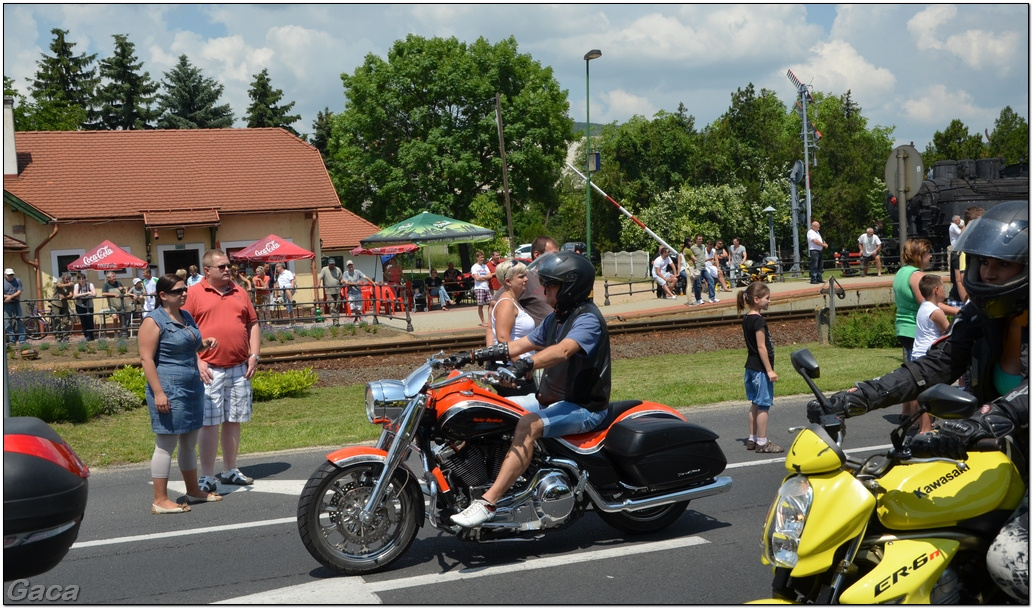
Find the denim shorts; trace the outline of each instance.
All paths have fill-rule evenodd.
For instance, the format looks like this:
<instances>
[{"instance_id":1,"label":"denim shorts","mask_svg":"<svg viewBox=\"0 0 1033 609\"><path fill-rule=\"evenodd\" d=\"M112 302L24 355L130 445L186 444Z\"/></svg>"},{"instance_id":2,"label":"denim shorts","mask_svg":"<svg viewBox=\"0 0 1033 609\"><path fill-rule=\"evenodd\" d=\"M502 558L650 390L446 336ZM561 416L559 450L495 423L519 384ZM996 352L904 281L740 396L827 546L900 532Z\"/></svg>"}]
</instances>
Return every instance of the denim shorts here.
<instances>
[{"instance_id":1,"label":"denim shorts","mask_svg":"<svg viewBox=\"0 0 1033 609\"><path fill-rule=\"evenodd\" d=\"M746 369L744 376L744 382L747 400L762 410L767 410L772 406L773 400L773 384L766 372Z\"/></svg>"},{"instance_id":2,"label":"denim shorts","mask_svg":"<svg viewBox=\"0 0 1033 609\"><path fill-rule=\"evenodd\" d=\"M563 401L557 402L543 408L536 398L535 394L510 397L509 400L519 405L528 411L537 414L544 424L544 430L543 437L551 438L588 432L596 428L607 416L608 410L593 412L573 402Z\"/></svg>"}]
</instances>

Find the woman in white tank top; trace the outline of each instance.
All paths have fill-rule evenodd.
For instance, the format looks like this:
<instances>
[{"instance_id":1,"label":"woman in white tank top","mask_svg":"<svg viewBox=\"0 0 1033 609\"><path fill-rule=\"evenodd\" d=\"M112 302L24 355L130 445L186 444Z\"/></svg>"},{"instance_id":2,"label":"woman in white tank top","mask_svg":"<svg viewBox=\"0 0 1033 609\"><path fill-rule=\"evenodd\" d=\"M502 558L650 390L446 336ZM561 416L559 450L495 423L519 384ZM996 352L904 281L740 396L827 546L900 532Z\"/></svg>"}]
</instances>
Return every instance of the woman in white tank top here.
<instances>
[{"instance_id":1,"label":"woman in white tank top","mask_svg":"<svg viewBox=\"0 0 1033 609\"><path fill-rule=\"evenodd\" d=\"M527 283L526 267L522 262L504 261L496 269L496 277L506 289L492 307L490 316L495 343L514 341L529 334L535 327L534 319L519 304L519 298L523 293ZM515 388L497 387L499 394L504 396L525 395L535 391L533 380L527 379ZM531 357L532 352L521 357ZM500 361L497 365L504 365Z\"/></svg>"}]
</instances>

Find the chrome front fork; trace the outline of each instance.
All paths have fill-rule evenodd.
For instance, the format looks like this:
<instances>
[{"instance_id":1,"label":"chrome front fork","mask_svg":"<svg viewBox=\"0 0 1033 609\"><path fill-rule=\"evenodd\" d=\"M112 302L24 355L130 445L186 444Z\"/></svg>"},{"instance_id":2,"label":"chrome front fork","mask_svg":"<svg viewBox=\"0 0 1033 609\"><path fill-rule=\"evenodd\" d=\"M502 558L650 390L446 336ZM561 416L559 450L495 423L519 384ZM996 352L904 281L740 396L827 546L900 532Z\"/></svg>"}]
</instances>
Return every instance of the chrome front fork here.
<instances>
[{"instance_id":1,"label":"chrome front fork","mask_svg":"<svg viewBox=\"0 0 1033 609\"><path fill-rule=\"evenodd\" d=\"M375 482L370 497L363 509L358 516L360 521L368 525L373 521L376 510L383 500L394 473L409 452L410 443L415 435L416 429L425 409L426 395L421 393L409 405L398 424L397 432L393 442L387 452L384 468L380 476ZM385 441L382 435L381 442Z\"/></svg>"}]
</instances>

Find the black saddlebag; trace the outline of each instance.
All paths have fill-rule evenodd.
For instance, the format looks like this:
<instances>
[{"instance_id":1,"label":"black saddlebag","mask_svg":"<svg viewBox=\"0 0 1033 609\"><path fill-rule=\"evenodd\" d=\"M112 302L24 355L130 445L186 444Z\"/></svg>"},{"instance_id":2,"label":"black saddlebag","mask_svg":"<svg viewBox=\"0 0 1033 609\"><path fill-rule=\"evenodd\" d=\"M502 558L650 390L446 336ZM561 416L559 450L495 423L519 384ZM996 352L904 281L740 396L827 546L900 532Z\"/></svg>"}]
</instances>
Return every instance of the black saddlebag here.
<instances>
[{"instance_id":1,"label":"black saddlebag","mask_svg":"<svg viewBox=\"0 0 1033 609\"><path fill-rule=\"evenodd\" d=\"M671 418L646 416L623 421L613 426L608 432L604 447L620 473L623 480L631 485L656 489L682 487L712 479L725 469L727 461L717 442L718 435L701 426Z\"/></svg>"}]
</instances>

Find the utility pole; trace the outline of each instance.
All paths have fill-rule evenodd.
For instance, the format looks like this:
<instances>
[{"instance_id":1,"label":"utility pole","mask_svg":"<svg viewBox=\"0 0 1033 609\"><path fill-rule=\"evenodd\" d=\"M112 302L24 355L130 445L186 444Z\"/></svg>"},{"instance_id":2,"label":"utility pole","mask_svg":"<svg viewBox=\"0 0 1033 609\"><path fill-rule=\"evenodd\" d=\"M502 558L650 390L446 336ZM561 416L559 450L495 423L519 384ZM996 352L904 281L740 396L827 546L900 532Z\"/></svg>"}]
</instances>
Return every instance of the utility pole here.
<instances>
[{"instance_id":1,"label":"utility pole","mask_svg":"<svg viewBox=\"0 0 1033 609\"><path fill-rule=\"evenodd\" d=\"M800 111L802 122L802 138L804 146L805 183L806 203L806 225L813 221L812 212L812 203L810 173L810 151L812 146L817 150L817 142L821 137L820 132L811 125L808 115L807 104L814 103L814 99L809 90L808 86L800 81L791 70L787 70L787 76L796 87L799 98L797 105ZM811 143L811 133L812 129L815 135L815 141ZM816 153L813 166L817 165Z\"/></svg>"},{"instance_id":2,"label":"utility pole","mask_svg":"<svg viewBox=\"0 0 1033 609\"><path fill-rule=\"evenodd\" d=\"M507 219L508 235L510 247L510 251L514 251L516 244L514 237L514 233L511 209L510 195L510 191L508 183L508 168L507 164L503 131L503 124L500 99L500 93L497 91L495 100L496 106L497 128L498 128L502 169L504 200Z\"/></svg>"}]
</instances>

